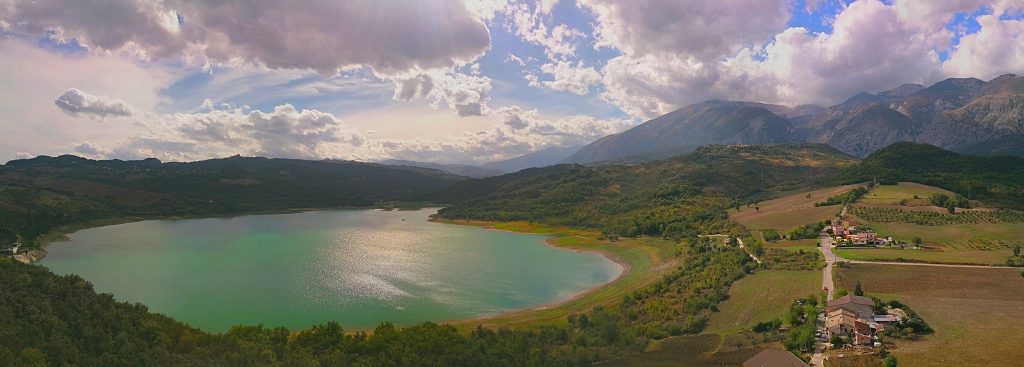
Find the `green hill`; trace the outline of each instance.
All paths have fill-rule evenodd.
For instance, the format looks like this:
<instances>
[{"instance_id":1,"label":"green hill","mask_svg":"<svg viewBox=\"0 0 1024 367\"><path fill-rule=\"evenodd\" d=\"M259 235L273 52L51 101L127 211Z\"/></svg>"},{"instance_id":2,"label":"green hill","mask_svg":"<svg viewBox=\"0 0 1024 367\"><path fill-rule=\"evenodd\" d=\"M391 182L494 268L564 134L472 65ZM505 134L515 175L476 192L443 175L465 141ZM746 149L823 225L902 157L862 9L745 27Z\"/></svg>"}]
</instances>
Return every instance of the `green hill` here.
<instances>
[{"instance_id":1,"label":"green hill","mask_svg":"<svg viewBox=\"0 0 1024 367\"><path fill-rule=\"evenodd\" d=\"M734 205L737 199L812 186L823 181L835 170L855 164L856 160L824 145L764 145L760 146L711 146L700 148L689 154L670 159L634 165L592 167L577 165L562 165L522 171L514 174L460 182L442 191L437 197L457 204L441 210L439 214L449 219L521 220L600 229L623 236L664 234L675 236L687 236L714 230L711 226L720 226L726 217L725 209Z\"/></svg>"},{"instance_id":2,"label":"green hill","mask_svg":"<svg viewBox=\"0 0 1024 367\"><path fill-rule=\"evenodd\" d=\"M844 183L862 182L877 179L883 182L910 181L940 187L995 206L1019 209L1024 208L1024 158L1005 156L990 157L964 155L944 150L933 145L902 142L891 145L872 154L857 165L846 168L837 174L836 181Z\"/></svg>"},{"instance_id":3,"label":"green hill","mask_svg":"<svg viewBox=\"0 0 1024 367\"><path fill-rule=\"evenodd\" d=\"M425 193L434 191L465 178L436 170L342 161L315 161L236 157L184 163L163 163L154 159L135 161L107 160L100 161L66 155L12 161L0 167L0 232L15 233L31 244L38 236L59 226L120 217L151 217L219 215L304 208L366 207L385 202L407 202L423 200Z\"/></svg>"}]
</instances>

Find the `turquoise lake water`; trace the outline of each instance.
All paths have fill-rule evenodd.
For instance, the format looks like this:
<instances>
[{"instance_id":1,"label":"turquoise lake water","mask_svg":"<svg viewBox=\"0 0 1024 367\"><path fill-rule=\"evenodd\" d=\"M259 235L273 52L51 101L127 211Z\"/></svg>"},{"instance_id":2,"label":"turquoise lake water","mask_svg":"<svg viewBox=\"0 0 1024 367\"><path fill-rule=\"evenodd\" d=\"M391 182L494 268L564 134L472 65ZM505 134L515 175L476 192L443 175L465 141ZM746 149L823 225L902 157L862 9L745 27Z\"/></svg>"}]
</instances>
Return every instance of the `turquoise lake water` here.
<instances>
[{"instance_id":1,"label":"turquoise lake water","mask_svg":"<svg viewBox=\"0 0 1024 367\"><path fill-rule=\"evenodd\" d=\"M78 274L92 283L98 292L113 294L119 301L140 302L159 312L208 331L221 332L236 324L260 324L298 329L335 319L348 329L371 329L384 320L405 326L427 320L438 321L466 319L555 303L615 279L623 267L595 253L579 252L547 246L543 236L486 230L482 228L427 222L434 209L410 211L344 210L223 218L145 221L83 230L69 235L70 241L50 244L47 257L38 263L59 274Z\"/></svg>"}]
</instances>

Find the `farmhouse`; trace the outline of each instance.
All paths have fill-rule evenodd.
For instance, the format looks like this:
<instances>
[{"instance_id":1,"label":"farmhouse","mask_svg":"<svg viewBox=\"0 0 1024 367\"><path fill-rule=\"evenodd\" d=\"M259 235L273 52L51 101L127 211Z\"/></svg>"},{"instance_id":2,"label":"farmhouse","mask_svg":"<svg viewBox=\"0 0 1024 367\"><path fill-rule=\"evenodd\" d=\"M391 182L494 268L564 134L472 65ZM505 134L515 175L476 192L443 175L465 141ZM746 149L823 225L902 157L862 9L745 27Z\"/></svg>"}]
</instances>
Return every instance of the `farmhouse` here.
<instances>
[{"instance_id":1,"label":"farmhouse","mask_svg":"<svg viewBox=\"0 0 1024 367\"><path fill-rule=\"evenodd\" d=\"M848 295L828 302L826 306L826 312L830 314L834 311L841 310L847 310L855 314L856 318L869 318L873 317L873 311L874 301L870 298L862 296Z\"/></svg>"},{"instance_id":2,"label":"farmhouse","mask_svg":"<svg viewBox=\"0 0 1024 367\"><path fill-rule=\"evenodd\" d=\"M828 336L848 337L855 345L871 345L874 340L875 332L882 330L887 326L899 321L899 317L892 314L878 315L874 314L874 301L868 297L848 295L829 302L826 306L826 314L825 331Z\"/></svg>"},{"instance_id":3,"label":"farmhouse","mask_svg":"<svg viewBox=\"0 0 1024 367\"><path fill-rule=\"evenodd\" d=\"M743 367L808 367L808 365L790 352L781 350L771 349L765 349L743 363Z\"/></svg>"}]
</instances>

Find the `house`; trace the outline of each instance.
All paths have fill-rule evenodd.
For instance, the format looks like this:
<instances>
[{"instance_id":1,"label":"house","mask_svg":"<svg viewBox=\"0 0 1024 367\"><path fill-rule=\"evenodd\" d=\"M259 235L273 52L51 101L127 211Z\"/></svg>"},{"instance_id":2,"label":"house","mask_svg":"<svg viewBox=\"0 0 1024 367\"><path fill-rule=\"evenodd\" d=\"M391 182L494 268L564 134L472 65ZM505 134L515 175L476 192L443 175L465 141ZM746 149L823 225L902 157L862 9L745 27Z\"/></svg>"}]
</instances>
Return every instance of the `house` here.
<instances>
[{"instance_id":1,"label":"house","mask_svg":"<svg viewBox=\"0 0 1024 367\"><path fill-rule=\"evenodd\" d=\"M826 318L825 327L826 333L830 336L848 336L852 334L856 326L857 315L855 312L843 309L837 309L827 313Z\"/></svg>"},{"instance_id":2,"label":"house","mask_svg":"<svg viewBox=\"0 0 1024 367\"><path fill-rule=\"evenodd\" d=\"M772 349L765 349L743 363L743 367L809 367L809 365L788 351Z\"/></svg>"},{"instance_id":3,"label":"house","mask_svg":"<svg viewBox=\"0 0 1024 367\"><path fill-rule=\"evenodd\" d=\"M826 314L825 331L828 336L839 336L849 338L855 345L869 345L873 343L873 336L877 330L881 330L879 324L875 320L873 300L867 297L852 295L848 295L829 302L826 306Z\"/></svg>"},{"instance_id":4,"label":"house","mask_svg":"<svg viewBox=\"0 0 1024 367\"><path fill-rule=\"evenodd\" d=\"M829 314L838 309L843 309L851 311L857 315L857 318L872 319L874 314L874 301L868 297L852 295L848 295L828 302L826 306L826 313Z\"/></svg>"},{"instance_id":5,"label":"house","mask_svg":"<svg viewBox=\"0 0 1024 367\"><path fill-rule=\"evenodd\" d=\"M868 231L853 234L850 238L854 245L871 245L876 244L880 242L875 233Z\"/></svg>"}]
</instances>

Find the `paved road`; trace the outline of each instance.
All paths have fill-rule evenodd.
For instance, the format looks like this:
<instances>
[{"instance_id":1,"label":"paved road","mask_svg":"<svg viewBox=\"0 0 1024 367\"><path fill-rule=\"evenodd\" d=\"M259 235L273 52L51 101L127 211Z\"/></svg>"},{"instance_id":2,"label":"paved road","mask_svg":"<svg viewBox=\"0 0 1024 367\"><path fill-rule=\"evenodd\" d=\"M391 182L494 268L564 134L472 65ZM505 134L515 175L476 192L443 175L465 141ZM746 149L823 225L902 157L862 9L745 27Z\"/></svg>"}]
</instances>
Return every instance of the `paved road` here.
<instances>
[{"instance_id":1,"label":"paved road","mask_svg":"<svg viewBox=\"0 0 1024 367\"><path fill-rule=\"evenodd\" d=\"M823 270L823 281L822 285L823 289L827 289L827 300L833 300L834 288L832 273L833 265L838 261L844 260L840 258L832 252L833 242L831 236L820 236L820 250L824 255L826 267Z\"/></svg>"}]
</instances>

